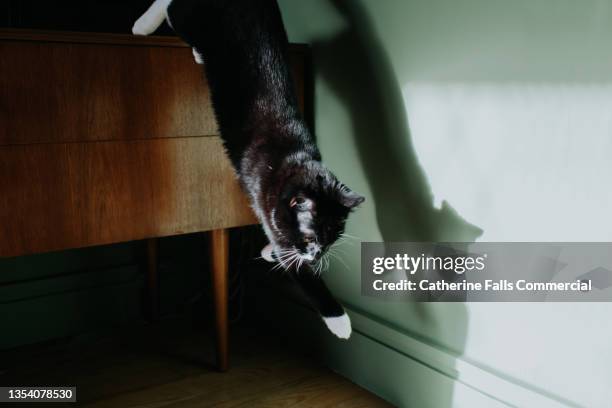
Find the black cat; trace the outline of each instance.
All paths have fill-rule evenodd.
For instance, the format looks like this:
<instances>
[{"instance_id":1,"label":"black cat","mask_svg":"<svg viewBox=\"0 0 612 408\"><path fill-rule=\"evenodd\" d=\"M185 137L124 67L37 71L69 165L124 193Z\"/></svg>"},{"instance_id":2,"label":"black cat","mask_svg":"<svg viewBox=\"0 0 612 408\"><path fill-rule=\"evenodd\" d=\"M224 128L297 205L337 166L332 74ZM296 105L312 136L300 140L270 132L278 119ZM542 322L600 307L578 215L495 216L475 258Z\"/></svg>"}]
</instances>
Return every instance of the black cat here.
<instances>
[{"instance_id":1,"label":"black cat","mask_svg":"<svg viewBox=\"0 0 612 408\"><path fill-rule=\"evenodd\" d=\"M196 62L203 63L210 88L212 100L222 139L232 163L270 242L262 251L262 256L269 261L278 263L292 275L320 313L331 331L339 337L348 338L351 332L350 320L320 278L324 255L343 233L347 215L365 199L341 183L321 162L321 155L299 111L287 59L288 41L276 0L157 0L134 25L133 32L140 35L150 34L166 19L180 37L192 47Z\"/></svg>"}]
</instances>

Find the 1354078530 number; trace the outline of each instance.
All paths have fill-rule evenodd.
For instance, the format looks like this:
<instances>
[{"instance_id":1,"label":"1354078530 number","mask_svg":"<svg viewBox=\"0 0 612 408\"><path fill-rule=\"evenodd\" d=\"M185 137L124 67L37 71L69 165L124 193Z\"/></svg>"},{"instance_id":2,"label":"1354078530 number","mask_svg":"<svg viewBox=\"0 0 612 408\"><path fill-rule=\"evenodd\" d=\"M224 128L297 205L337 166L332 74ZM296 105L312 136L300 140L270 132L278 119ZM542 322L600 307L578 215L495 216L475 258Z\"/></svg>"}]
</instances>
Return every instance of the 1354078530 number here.
<instances>
[{"instance_id":1,"label":"1354078530 number","mask_svg":"<svg viewBox=\"0 0 612 408\"><path fill-rule=\"evenodd\" d=\"M76 387L0 387L0 402L51 401L67 401L76 402Z\"/></svg>"}]
</instances>

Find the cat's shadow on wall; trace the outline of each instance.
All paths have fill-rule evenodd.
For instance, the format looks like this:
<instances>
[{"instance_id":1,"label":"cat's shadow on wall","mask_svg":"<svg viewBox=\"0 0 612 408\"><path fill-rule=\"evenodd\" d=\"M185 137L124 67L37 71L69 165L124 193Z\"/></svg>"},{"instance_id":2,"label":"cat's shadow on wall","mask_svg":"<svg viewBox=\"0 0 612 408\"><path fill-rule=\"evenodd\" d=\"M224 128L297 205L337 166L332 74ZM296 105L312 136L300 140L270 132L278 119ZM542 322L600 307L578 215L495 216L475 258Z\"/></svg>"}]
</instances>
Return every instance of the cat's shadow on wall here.
<instances>
[{"instance_id":1,"label":"cat's shadow on wall","mask_svg":"<svg viewBox=\"0 0 612 408\"><path fill-rule=\"evenodd\" d=\"M413 146L401 88L393 71L388 57L360 1L329 0L331 4L344 19L346 27L333 37L312 43L316 78L325 82L349 113L361 164L365 172L372 196L367 200L373 200L376 210L377 223L383 238L387 242L411 241L426 242L473 242L484 232L465 220L446 202L439 208L435 208L432 192L425 174L419 163ZM462 354L465 342L468 317L465 305L460 303L444 305L431 305L416 303L406 303L406 319L418 319L417 327L426 328L427 342L453 344L451 353ZM427 384L424 390L426 400L435 399L438 407L451 406L453 391L440 384ZM423 333L413 333L407 328L407 334L421 337ZM441 310L445 315L443 321L438 317ZM408 327L415 327L414 322L406 322ZM449 341L439 342L435 339L444 339Z\"/></svg>"}]
</instances>

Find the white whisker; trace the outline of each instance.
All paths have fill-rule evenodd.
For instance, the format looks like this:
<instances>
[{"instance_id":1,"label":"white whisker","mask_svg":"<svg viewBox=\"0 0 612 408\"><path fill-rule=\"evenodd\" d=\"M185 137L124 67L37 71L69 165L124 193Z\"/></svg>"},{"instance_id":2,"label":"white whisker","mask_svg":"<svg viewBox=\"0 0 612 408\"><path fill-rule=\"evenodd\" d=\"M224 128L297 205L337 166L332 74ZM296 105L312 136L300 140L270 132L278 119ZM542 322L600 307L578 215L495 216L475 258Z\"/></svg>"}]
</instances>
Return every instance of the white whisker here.
<instances>
[{"instance_id":1,"label":"white whisker","mask_svg":"<svg viewBox=\"0 0 612 408\"><path fill-rule=\"evenodd\" d=\"M341 257L336 254L329 254L334 257L334 259L338 260L346 269L350 271L350 269L346 263Z\"/></svg>"},{"instance_id":2,"label":"white whisker","mask_svg":"<svg viewBox=\"0 0 612 408\"><path fill-rule=\"evenodd\" d=\"M361 241L363 240L359 237L351 235L346 233L343 233L339 235L343 238L347 238L356 241Z\"/></svg>"}]
</instances>

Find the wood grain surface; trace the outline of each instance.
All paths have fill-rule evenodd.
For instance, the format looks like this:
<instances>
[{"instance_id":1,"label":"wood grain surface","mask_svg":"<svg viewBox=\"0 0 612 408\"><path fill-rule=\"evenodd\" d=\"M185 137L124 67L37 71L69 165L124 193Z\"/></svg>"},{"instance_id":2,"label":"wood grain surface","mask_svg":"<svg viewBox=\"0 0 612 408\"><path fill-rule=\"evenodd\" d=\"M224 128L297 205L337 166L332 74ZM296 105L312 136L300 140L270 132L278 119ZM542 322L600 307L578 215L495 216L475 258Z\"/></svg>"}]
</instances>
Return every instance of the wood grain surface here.
<instances>
[{"instance_id":1,"label":"wood grain surface","mask_svg":"<svg viewBox=\"0 0 612 408\"><path fill-rule=\"evenodd\" d=\"M229 367L228 345L229 333L228 308L229 285L228 281L229 253L229 234L227 229L218 229L210 232L210 246L209 250L210 258L210 267L212 275L214 305L215 313L216 353L216 360L217 368L221 371L227 371Z\"/></svg>"},{"instance_id":2,"label":"wood grain surface","mask_svg":"<svg viewBox=\"0 0 612 408\"><path fill-rule=\"evenodd\" d=\"M4 257L247 225L256 222L221 145L202 67L194 63L190 48L175 38L143 38L126 35L58 33L21 30L0 30L0 204L0 256ZM306 108L305 78L307 53L304 47L294 46L291 50L291 60L301 107Z\"/></svg>"},{"instance_id":3,"label":"wood grain surface","mask_svg":"<svg viewBox=\"0 0 612 408\"><path fill-rule=\"evenodd\" d=\"M256 222L225 155L220 139L216 137L195 137L109 142L21 145L0 147L0 185L4 191L0 198L0 224L5 229L0 236L1 255L6 256L172 235L251 224Z\"/></svg>"},{"instance_id":4,"label":"wood grain surface","mask_svg":"<svg viewBox=\"0 0 612 408\"><path fill-rule=\"evenodd\" d=\"M0 104L0 145L159 138L216 135L218 131L202 66L194 63L191 49L175 38L155 37L151 38L111 34L77 34L0 30ZM292 67L300 103L304 102L304 47L294 46L291 53Z\"/></svg>"},{"instance_id":5,"label":"wood grain surface","mask_svg":"<svg viewBox=\"0 0 612 408\"><path fill-rule=\"evenodd\" d=\"M31 348L20 352L0 353L0 359L3 363L0 380L4 384L70 384L77 387L78 406L97 408L122 408L253 407L279 408L284 407L372 408L392 407L388 403L321 365L315 356L305 355L298 345L287 344L285 338L260 322L253 328L240 324L234 328L236 332L232 339L232 369L222 375L213 370L202 370L202 360L212 362L212 338L208 332L194 332L192 321L180 322L166 321L140 328L131 328L111 338L106 338L95 343L76 347L71 343L65 351L56 345L48 351L40 348Z\"/></svg>"}]
</instances>

